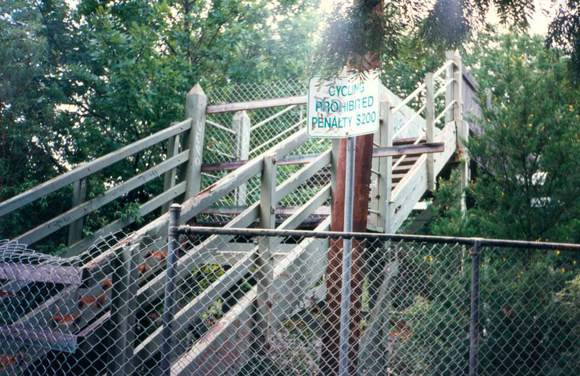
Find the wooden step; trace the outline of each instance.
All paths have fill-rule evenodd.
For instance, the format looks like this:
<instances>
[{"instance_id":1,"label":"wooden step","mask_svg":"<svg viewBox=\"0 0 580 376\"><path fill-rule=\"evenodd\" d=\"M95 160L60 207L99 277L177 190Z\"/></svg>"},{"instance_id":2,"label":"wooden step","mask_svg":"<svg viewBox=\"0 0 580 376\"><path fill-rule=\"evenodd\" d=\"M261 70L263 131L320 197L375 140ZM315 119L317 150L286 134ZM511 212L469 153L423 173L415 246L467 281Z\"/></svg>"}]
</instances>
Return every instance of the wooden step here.
<instances>
[{"instance_id":1,"label":"wooden step","mask_svg":"<svg viewBox=\"0 0 580 376\"><path fill-rule=\"evenodd\" d=\"M419 159L421 155L414 155L412 156L407 156L403 159L399 165L401 166L406 165L412 165ZM395 158L393 158L393 164L397 163L401 158L399 157Z\"/></svg>"},{"instance_id":2,"label":"wooden step","mask_svg":"<svg viewBox=\"0 0 580 376\"><path fill-rule=\"evenodd\" d=\"M416 139L417 138L412 137L410 138L398 138L393 140L393 146L407 145L411 145L415 143ZM426 141L423 137L419 142L419 144L425 143Z\"/></svg>"}]
</instances>

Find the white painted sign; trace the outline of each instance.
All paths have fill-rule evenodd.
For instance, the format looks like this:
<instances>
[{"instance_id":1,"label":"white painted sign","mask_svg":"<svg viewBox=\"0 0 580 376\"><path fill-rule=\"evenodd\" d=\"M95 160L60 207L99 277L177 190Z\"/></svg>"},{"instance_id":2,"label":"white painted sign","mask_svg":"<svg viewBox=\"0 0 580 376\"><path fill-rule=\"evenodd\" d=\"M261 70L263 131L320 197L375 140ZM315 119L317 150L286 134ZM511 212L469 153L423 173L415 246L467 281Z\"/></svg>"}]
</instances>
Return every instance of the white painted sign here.
<instances>
[{"instance_id":1,"label":"white painted sign","mask_svg":"<svg viewBox=\"0 0 580 376\"><path fill-rule=\"evenodd\" d=\"M332 138L341 138L374 133L379 129L379 103L380 81L376 75L372 75L364 79L357 75L327 80L323 80L313 77L310 81L308 99L308 132L311 137Z\"/></svg>"}]
</instances>

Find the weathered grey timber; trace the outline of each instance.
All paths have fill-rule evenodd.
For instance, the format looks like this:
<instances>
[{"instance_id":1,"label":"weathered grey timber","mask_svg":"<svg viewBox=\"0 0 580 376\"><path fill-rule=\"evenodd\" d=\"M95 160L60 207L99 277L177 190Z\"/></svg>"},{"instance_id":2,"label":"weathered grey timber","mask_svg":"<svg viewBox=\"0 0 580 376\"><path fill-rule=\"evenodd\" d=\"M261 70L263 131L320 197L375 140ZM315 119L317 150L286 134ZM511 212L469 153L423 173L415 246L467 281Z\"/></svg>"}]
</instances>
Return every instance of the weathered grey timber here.
<instances>
[{"instance_id":1,"label":"weathered grey timber","mask_svg":"<svg viewBox=\"0 0 580 376\"><path fill-rule=\"evenodd\" d=\"M426 121L425 137L428 144L434 141L435 113L434 115L435 108L434 99L435 95L434 90L433 74L428 72L425 79L426 93L426 111L425 115ZM427 189L430 191L435 191L434 157L433 154L428 154L426 162L427 174Z\"/></svg>"},{"instance_id":2,"label":"weathered grey timber","mask_svg":"<svg viewBox=\"0 0 580 376\"><path fill-rule=\"evenodd\" d=\"M144 172L109 190L103 195L83 203L29 231L17 237L16 240L29 244L34 243L38 241L76 220L101 207L132 190L156 178L165 172L187 161L187 150L167 160Z\"/></svg>"},{"instance_id":3,"label":"weathered grey timber","mask_svg":"<svg viewBox=\"0 0 580 376\"><path fill-rule=\"evenodd\" d=\"M190 121L186 120L178 123L172 126L136 142L104 156L83 164L72 170L37 186L29 190L0 203L0 216L3 216L36 200L49 194L72 183L95 173L111 165L173 136L187 131L190 127Z\"/></svg>"},{"instance_id":4,"label":"weathered grey timber","mask_svg":"<svg viewBox=\"0 0 580 376\"><path fill-rule=\"evenodd\" d=\"M189 92L186 97L186 116L191 119L191 128L189 134L187 143L189 151L188 163L185 176L185 180L187 184L185 195L186 200L199 192L201 185L201 170L204 142L206 115L207 97L199 84L196 84Z\"/></svg>"},{"instance_id":5,"label":"weathered grey timber","mask_svg":"<svg viewBox=\"0 0 580 376\"><path fill-rule=\"evenodd\" d=\"M232 129L235 133L235 156L237 160L248 160L250 155L250 137L251 121L246 111L241 111L234 114L232 122ZM241 184L236 191L236 205L241 206L246 206L247 187L246 184Z\"/></svg>"},{"instance_id":6,"label":"weathered grey timber","mask_svg":"<svg viewBox=\"0 0 580 376\"><path fill-rule=\"evenodd\" d=\"M272 300L271 291L273 276L272 242L270 237L264 237L259 240L258 250L255 255L254 264L256 268L257 292L255 319L255 326L256 348L259 353L267 353L272 327ZM275 211L277 202L276 197L276 180L277 172L276 161L277 155L274 153L269 153L264 156L261 178L260 205L260 228L275 228Z\"/></svg>"},{"instance_id":7,"label":"weathered grey timber","mask_svg":"<svg viewBox=\"0 0 580 376\"><path fill-rule=\"evenodd\" d=\"M87 182L86 178L80 179L73 184L72 208L80 204L86 200L87 190ZM69 225L68 234L68 245L71 245L78 241L82 238L82 233L84 221L84 217L82 217L77 220Z\"/></svg>"},{"instance_id":8,"label":"weathered grey timber","mask_svg":"<svg viewBox=\"0 0 580 376\"><path fill-rule=\"evenodd\" d=\"M180 141L180 135L177 135L170 138L167 142L167 158L171 158L175 156L179 153ZM165 173L164 178L164 186L163 190L168 191L175 186L176 182L177 174L177 168L175 168ZM166 212L168 209L172 201L171 200L162 206L162 212Z\"/></svg>"},{"instance_id":9,"label":"weathered grey timber","mask_svg":"<svg viewBox=\"0 0 580 376\"><path fill-rule=\"evenodd\" d=\"M232 112L253 110L272 107L287 106L291 105L306 104L307 100L307 96L298 96L294 97L289 97L255 101L234 103L214 105L207 106L207 114L215 113Z\"/></svg>"}]
</instances>

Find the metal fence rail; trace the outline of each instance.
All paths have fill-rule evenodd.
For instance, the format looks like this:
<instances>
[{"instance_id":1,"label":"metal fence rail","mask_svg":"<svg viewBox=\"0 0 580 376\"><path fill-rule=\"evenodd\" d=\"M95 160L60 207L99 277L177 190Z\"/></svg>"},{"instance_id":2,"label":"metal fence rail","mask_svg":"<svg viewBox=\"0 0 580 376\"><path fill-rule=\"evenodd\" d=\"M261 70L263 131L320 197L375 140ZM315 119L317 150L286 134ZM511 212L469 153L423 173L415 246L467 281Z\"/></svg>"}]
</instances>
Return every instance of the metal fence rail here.
<instances>
[{"instance_id":1,"label":"metal fence rail","mask_svg":"<svg viewBox=\"0 0 580 376\"><path fill-rule=\"evenodd\" d=\"M91 254L69 259L41 255L13 242L0 243L0 374L49 375L159 375L332 375L337 373L340 323L340 278L328 278L341 273L343 239L352 239L353 249L349 336L349 363L351 375L570 375L579 373L580 277L578 265L580 245L465 238L328 232L325 220L313 231L213 228L177 226L177 213L174 207L168 243L156 241L127 244L121 248L109 238L91 252L119 249L109 267L90 272L84 267ZM153 258L166 264L167 274L150 262Z\"/></svg>"}]
</instances>

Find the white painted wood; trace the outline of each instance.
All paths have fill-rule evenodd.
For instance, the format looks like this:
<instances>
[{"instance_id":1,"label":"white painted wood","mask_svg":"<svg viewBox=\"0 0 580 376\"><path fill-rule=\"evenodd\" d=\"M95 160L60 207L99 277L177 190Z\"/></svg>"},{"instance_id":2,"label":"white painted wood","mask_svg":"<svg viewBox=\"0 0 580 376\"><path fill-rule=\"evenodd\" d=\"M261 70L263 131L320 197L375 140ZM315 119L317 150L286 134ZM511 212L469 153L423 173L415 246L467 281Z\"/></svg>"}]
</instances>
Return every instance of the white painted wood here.
<instances>
[{"instance_id":1,"label":"white painted wood","mask_svg":"<svg viewBox=\"0 0 580 376\"><path fill-rule=\"evenodd\" d=\"M131 217L124 220L119 219L110 223L107 225L92 233L92 235L85 238L67 248L60 256L63 257L68 257L75 256L86 250L100 238L117 232L135 222L135 218ZM139 208L138 215L142 217L157 209L163 204L171 201L185 192L185 182L183 181L167 191L166 191L141 205Z\"/></svg>"},{"instance_id":2,"label":"white painted wood","mask_svg":"<svg viewBox=\"0 0 580 376\"><path fill-rule=\"evenodd\" d=\"M426 123L425 134L426 142L430 143L434 141L435 114L434 91L433 73L427 73L425 80L426 92ZM427 180L427 187L430 192L435 190L434 160L433 154L429 153L426 158Z\"/></svg>"},{"instance_id":3,"label":"white painted wood","mask_svg":"<svg viewBox=\"0 0 580 376\"><path fill-rule=\"evenodd\" d=\"M368 229L378 232L386 232L388 228L387 207L389 205L392 186L392 156L378 158L373 158L373 166L378 171L378 175L374 178L375 184L372 184L371 189L370 213L369 218ZM392 111L390 102L385 100L380 103L380 124L379 131L375 136L377 143L381 147L391 147L394 130L393 125L394 115Z\"/></svg>"},{"instance_id":4,"label":"white painted wood","mask_svg":"<svg viewBox=\"0 0 580 376\"><path fill-rule=\"evenodd\" d=\"M172 366L171 375L213 375L225 367L235 375L247 361L253 337L251 333L252 323L251 316L255 299L257 295L257 286L255 286L223 317L199 340L195 343L191 349L176 359ZM297 245L295 249L279 263L274 267L274 283L278 283L279 279L288 274L288 270L294 265L303 261L306 254L306 261L312 257L308 252L310 245L321 239L309 238ZM322 231L328 229L330 224L330 217L323 222L314 231ZM312 249L327 249L322 245ZM279 301L273 300L274 310ZM320 268L323 274L325 268ZM298 295L297 299L304 298ZM309 291L303 288L303 292Z\"/></svg>"},{"instance_id":5,"label":"white painted wood","mask_svg":"<svg viewBox=\"0 0 580 376\"><path fill-rule=\"evenodd\" d=\"M171 137L184 132L190 128L190 121L186 120L181 122L113 152L89 162L81 164L76 168L64 174L58 176L29 190L0 203L0 217L32 202L72 183L95 173L115 163Z\"/></svg>"},{"instance_id":6,"label":"white painted wood","mask_svg":"<svg viewBox=\"0 0 580 376\"><path fill-rule=\"evenodd\" d=\"M320 207L330 198L331 194L331 185L330 183L326 185L310 199L303 205L295 211L295 213L290 216L282 223L278 227L278 229L289 229L296 228L306 219L312 214Z\"/></svg>"},{"instance_id":7,"label":"white painted wood","mask_svg":"<svg viewBox=\"0 0 580 376\"><path fill-rule=\"evenodd\" d=\"M79 180L73 184L73 191L72 206L73 208L77 206L86 200L87 190L87 182L86 178L79 179ZM82 217L70 224L68 230L68 240L67 244L71 245L72 244L78 241L82 238L82 234L84 221L84 217Z\"/></svg>"},{"instance_id":8,"label":"white painted wood","mask_svg":"<svg viewBox=\"0 0 580 376\"><path fill-rule=\"evenodd\" d=\"M293 174L283 183L277 188L274 197L274 202L277 203L283 198L308 180L324 167L330 163L331 155L331 151L329 150L322 153L311 162Z\"/></svg>"},{"instance_id":9,"label":"white painted wood","mask_svg":"<svg viewBox=\"0 0 580 376\"><path fill-rule=\"evenodd\" d=\"M218 279L214 282L177 312L174 317L173 324L175 338L179 338L179 335L189 328L188 324L195 321L202 313L209 309L213 302L227 292L229 289L249 272L253 264L253 259L258 248L254 246L252 251L248 252L242 257ZM162 328L160 327L152 333L135 348L134 355L140 363L146 361L153 356L159 351L163 342L162 333Z\"/></svg>"},{"instance_id":10,"label":"white painted wood","mask_svg":"<svg viewBox=\"0 0 580 376\"><path fill-rule=\"evenodd\" d=\"M445 51L446 62L450 64L448 64L445 70L445 80L453 82L447 86L445 94L445 103L446 109L454 99L454 64L453 60L454 56L454 51ZM446 124L453 121L453 111L449 108L445 113L445 122Z\"/></svg>"},{"instance_id":11,"label":"white painted wood","mask_svg":"<svg viewBox=\"0 0 580 376\"><path fill-rule=\"evenodd\" d=\"M470 172L469 167L470 159L467 147L469 136L469 124L463 120L463 66L461 57L458 52L455 52L453 56L454 66L454 73L453 98L455 102L453 109L454 119L457 129L457 142L461 160L460 172L461 196L461 201L460 203L461 211L465 216L466 210L466 200L465 191L468 185L470 178Z\"/></svg>"},{"instance_id":12,"label":"white painted wood","mask_svg":"<svg viewBox=\"0 0 580 376\"><path fill-rule=\"evenodd\" d=\"M211 105L207 107L207 114L215 113L232 112L252 110L274 107L307 104L307 96L296 96L294 97L289 97L270 99L245 102Z\"/></svg>"},{"instance_id":13,"label":"white painted wood","mask_svg":"<svg viewBox=\"0 0 580 376\"><path fill-rule=\"evenodd\" d=\"M177 135L169 138L167 146L167 158L173 157L179 153L180 139L180 135ZM174 187L176 183L177 173L177 168L174 168L164 174L164 186L163 190L167 191ZM163 205L161 210L163 213L168 211L170 205L174 202L171 200Z\"/></svg>"},{"instance_id":14,"label":"white painted wood","mask_svg":"<svg viewBox=\"0 0 580 376\"><path fill-rule=\"evenodd\" d=\"M209 258L212 252L222 245L227 243L234 236L220 236L214 235L205 240L199 245L187 251L184 255L180 257L176 266L175 280L179 281L186 276L194 265L201 263ZM162 287L165 280L166 271L162 271L140 288L137 294L141 297L139 302L146 302L160 296L163 290ZM226 228L244 228L254 223L259 217L259 203L255 203L223 227Z\"/></svg>"},{"instance_id":15,"label":"white painted wood","mask_svg":"<svg viewBox=\"0 0 580 376\"><path fill-rule=\"evenodd\" d=\"M254 265L256 269L254 273L257 288L256 305L256 310L254 314L255 328L254 332L260 351L267 352L271 338L272 330L272 299L271 292L273 277L272 237L261 237L259 240L258 250L255 256ZM261 179L260 204L260 228L272 229L275 228L276 191L276 180L277 176L276 157L276 153L269 153L264 155Z\"/></svg>"},{"instance_id":16,"label":"white painted wood","mask_svg":"<svg viewBox=\"0 0 580 376\"><path fill-rule=\"evenodd\" d=\"M261 171L263 160L262 155L251 160L247 163L218 181L194 197L186 201L182 205L182 210L180 218L181 223L184 223L203 211L232 190L240 184L246 181ZM136 242L140 239L150 239L165 238L167 235L168 215L164 214L135 232L129 238ZM307 135L305 129L293 135L288 139L272 148L270 152L275 152L279 157L285 155L301 145L307 140ZM89 271L102 269L107 267L109 261L116 251L115 246L89 262L84 267Z\"/></svg>"},{"instance_id":17,"label":"white painted wood","mask_svg":"<svg viewBox=\"0 0 580 376\"><path fill-rule=\"evenodd\" d=\"M196 84L188 93L186 97L186 114L187 118L191 119L191 130L188 139L188 143L189 155L185 178L187 185L185 195L186 200L199 192L201 185L201 167L203 160L203 155L206 115L207 101L207 97L199 84Z\"/></svg>"},{"instance_id":18,"label":"white painted wood","mask_svg":"<svg viewBox=\"0 0 580 376\"><path fill-rule=\"evenodd\" d=\"M394 233L397 231L413 209L414 205L420 200L427 190L426 155L422 155L412 168L396 186L392 193L393 201L390 208L393 221L391 225L390 232ZM434 154L434 170L435 176L437 176L456 150L456 145L455 141L456 135L455 122L451 122L440 132L436 134L435 142L445 142L445 152Z\"/></svg>"},{"instance_id":19,"label":"white painted wood","mask_svg":"<svg viewBox=\"0 0 580 376\"><path fill-rule=\"evenodd\" d=\"M178 155L163 162L137 175L121 184L110 189L102 195L91 200L83 203L68 211L40 225L17 237L16 240L20 241L29 245L34 243L42 239L78 219L94 211L119 197L144 184L158 177L165 172L187 161L187 150Z\"/></svg>"},{"instance_id":20,"label":"white painted wood","mask_svg":"<svg viewBox=\"0 0 580 376\"><path fill-rule=\"evenodd\" d=\"M234 114L232 122L232 129L235 133L235 159L242 161L248 160L250 155L251 120L246 111L241 111ZM236 205L241 207L246 206L247 192L247 184L240 184L235 193L236 199Z\"/></svg>"}]
</instances>

